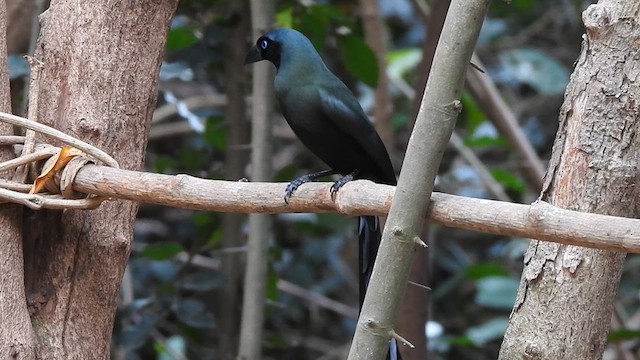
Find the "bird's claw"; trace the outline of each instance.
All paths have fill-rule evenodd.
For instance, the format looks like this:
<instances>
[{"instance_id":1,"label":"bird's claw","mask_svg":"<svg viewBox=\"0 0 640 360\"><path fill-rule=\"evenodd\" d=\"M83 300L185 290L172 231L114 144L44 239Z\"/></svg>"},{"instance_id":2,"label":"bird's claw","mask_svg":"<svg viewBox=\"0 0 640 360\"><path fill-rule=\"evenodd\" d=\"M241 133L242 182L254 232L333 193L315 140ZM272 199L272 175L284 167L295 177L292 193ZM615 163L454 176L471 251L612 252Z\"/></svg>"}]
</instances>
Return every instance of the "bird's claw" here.
<instances>
[{"instance_id":1,"label":"bird's claw","mask_svg":"<svg viewBox=\"0 0 640 360\"><path fill-rule=\"evenodd\" d=\"M317 175L318 174L308 174L310 175L305 175L291 181L288 185L285 191L284 200L286 204L289 204L289 201L293 194L298 188L300 186L305 183L313 180Z\"/></svg>"},{"instance_id":2,"label":"bird's claw","mask_svg":"<svg viewBox=\"0 0 640 360\"><path fill-rule=\"evenodd\" d=\"M341 177L335 182L334 182L330 188L330 192L331 198L334 202L337 193L339 189L347 183L353 180L354 178L354 173L352 173Z\"/></svg>"},{"instance_id":3,"label":"bird's claw","mask_svg":"<svg viewBox=\"0 0 640 360\"><path fill-rule=\"evenodd\" d=\"M285 191L284 200L287 205L289 204L289 200L292 196L293 194L301 184L296 180L300 180L298 179L295 180L289 183Z\"/></svg>"}]
</instances>

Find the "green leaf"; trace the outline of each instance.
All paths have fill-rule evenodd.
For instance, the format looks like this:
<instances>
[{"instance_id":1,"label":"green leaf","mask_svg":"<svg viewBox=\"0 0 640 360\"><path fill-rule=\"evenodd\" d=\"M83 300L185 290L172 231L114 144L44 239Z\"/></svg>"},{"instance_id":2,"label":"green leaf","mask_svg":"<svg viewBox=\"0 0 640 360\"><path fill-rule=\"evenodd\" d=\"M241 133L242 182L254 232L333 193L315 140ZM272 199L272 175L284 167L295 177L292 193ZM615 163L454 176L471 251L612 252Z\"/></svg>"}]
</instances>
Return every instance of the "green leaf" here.
<instances>
[{"instance_id":1,"label":"green leaf","mask_svg":"<svg viewBox=\"0 0 640 360\"><path fill-rule=\"evenodd\" d=\"M181 299L173 306L173 310L179 320L186 325L196 328L202 329L215 327L215 320L212 313L207 310L205 304L200 300L192 298L187 298L185 299Z\"/></svg>"},{"instance_id":2,"label":"green leaf","mask_svg":"<svg viewBox=\"0 0 640 360\"><path fill-rule=\"evenodd\" d=\"M477 105L474 100L468 92L463 92L461 99L463 107L462 113L462 117L466 126L467 133L473 134L478 126L486 120L486 118L484 114Z\"/></svg>"},{"instance_id":3,"label":"green leaf","mask_svg":"<svg viewBox=\"0 0 640 360\"><path fill-rule=\"evenodd\" d=\"M316 4L304 8L306 10L299 16L294 16L294 28L298 30L307 36L313 44L316 49L320 50L324 49L330 22L330 12L326 9L330 6L325 5Z\"/></svg>"},{"instance_id":4,"label":"green leaf","mask_svg":"<svg viewBox=\"0 0 640 360\"><path fill-rule=\"evenodd\" d=\"M492 276L507 276L508 272L502 264L490 262L483 262L468 266L464 271L465 275L472 280L476 280L487 277Z\"/></svg>"},{"instance_id":5,"label":"green leaf","mask_svg":"<svg viewBox=\"0 0 640 360\"><path fill-rule=\"evenodd\" d=\"M473 346L474 344L472 340L469 337L465 336L461 336L457 337L454 337L446 339L446 342L451 345L458 346L466 347Z\"/></svg>"},{"instance_id":6,"label":"green leaf","mask_svg":"<svg viewBox=\"0 0 640 360\"><path fill-rule=\"evenodd\" d=\"M477 290L475 301L478 304L487 307L497 309L511 309L514 303L519 283L516 279L504 276L490 276L479 279L475 283Z\"/></svg>"},{"instance_id":7,"label":"green leaf","mask_svg":"<svg viewBox=\"0 0 640 360\"><path fill-rule=\"evenodd\" d=\"M199 149L194 148L190 147L181 147L178 151L178 162L181 167L184 171L192 171L201 170L204 166L205 152Z\"/></svg>"},{"instance_id":8,"label":"green leaf","mask_svg":"<svg viewBox=\"0 0 640 360\"><path fill-rule=\"evenodd\" d=\"M624 328L620 329L611 331L608 335L608 341L613 342L627 340L632 340L640 338L640 330Z\"/></svg>"},{"instance_id":9,"label":"green leaf","mask_svg":"<svg viewBox=\"0 0 640 360\"><path fill-rule=\"evenodd\" d=\"M276 272L271 269L269 269L267 274L265 291L266 289L266 299L273 301L276 301L278 293L277 284L279 279L276 273Z\"/></svg>"},{"instance_id":10,"label":"green leaf","mask_svg":"<svg viewBox=\"0 0 640 360\"><path fill-rule=\"evenodd\" d=\"M499 55L499 59L502 66L511 76L520 82L528 85L540 93L546 95L560 94L564 92L569 79L569 70L557 60L544 52L533 48L522 48L504 51Z\"/></svg>"},{"instance_id":11,"label":"green leaf","mask_svg":"<svg viewBox=\"0 0 640 360\"><path fill-rule=\"evenodd\" d=\"M465 335L477 346L482 346L489 342L502 338L506 330L508 323L508 319L505 317L498 317L489 320L480 325L468 328L465 332Z\"/></svg>"},{"instance_id":12,"label":"green leaf","mask_svg":"<svg viewBox=\"0 0 640 360\"><path fill-rule=\"evenodd\" d=\"M177 243L167 242L168 243L152 244L148 245L142 250L141 255L144 257L154 260L165 260L173 258L177 254L183 250L183 246Z\"/></svg>"},{"instance_id":13,"label":"green leaf","mask_svg":"<svg viewBox=\"0 0 640 360\"><path fill-rule=\"evenodd\" d=\"M376 86L378 79L379 70L375 54L369 46L360 38L354 35L338 36L338 48L343 62L347 70L360 81L372 87Z\"/></svg>"},{"instance_id":14,"label":"green leaf","mask_svg":"<svg viewBox=\"0 0 640 360\"><path fill-rule=\"evenodd\" d=\"M266 334L264 338L264 344L267 348L271 349L282 350L290 349L292 346L288 339L282 335L278 334Z\"/></svg>"},{"instance_id":15,"label":"green leaf","mask_svg":"<svg viewBox=\"0 0 640 360\"><path fill-rule=\"evenodd\" d=\"M206 142L210 145L219 150L223 150L227 148L227 129L223 125L223 118L219 116L213 116L208 118L207 119L205 129L203 136Z\"/></svg>"},{"instance_id":16,"label":"green leaf","mask_svg":"<svg viewBox=\"0 0 640 360\"><path fill-rule=\"evenodd\" d=\"M185 276L180 280L179 285L183 289L195 291L206 291L218 288L225 284L226 280L223 274L219 272L211 270L201 270L194 273L189 274Z\"/></svg>"},{"instance_id":17,"label":"green leaf","mask_svg":"<svg viewBox=\"0 0 640 360\"><path fill-rule=\"evenodd\" d=\"M492 169L491 173L495 180L497 181L507 188L516 192L519 194L523 193L526 188L525 184L515 175L512 173L503 169Z\"/></svg>"},{"instance_id":18,"label":"green leaf","mask_svg":"<svg viewBox=\"0 0 640 360\"><path fill-rule=\"evenodd\" d=\"M167 37L166 47L170 50L180 50L191 46L195 44L198 40L193 29L188 28L184 27L178 27L170 30Z\"/></svg>"},{"instance_id":19,"label":"green leaf","mask_svg":"<svg viewBox=\"0 0 640 360\"><path fill-rule=\"evenodd\" d=\"M413 69L418 66L422 57L422 51L418 48L406 48L404 49L394 50L387 53L387 71L391 77L400 78L411 71Z\"/></svg>"},{"instance_id":20,"label":"green leaf","mask_svg":"<svg viewBox=\"0 0 640 360\"><path fill-rule=\"evenodd\" d=\"M154 160L153 167L156 172L162 173L166 172L167 169L174 168L176 167L176 163L175 159L172 158L167 156L157 156L159 157Z\"/></svg>"},{"instance_id":21,"label":"green leaf","mask_svg":"<svg viewBox=\"0 0 640 360\"><path fill-rule=\"evenodd\" d=\"M206 244L212 246L216 246L221 243L222 237L222 231L221 227L216 227L211 233Z\"/></svg>"},{"instance_id":22,"label":"green leaf","mask_svg":"<svg viewBox=\"0 0 640 360\"><path fill-rule=\"evenodd\" d=\"M216 221L215 216L216 218L216 213L204 212L195 212L191 217L193 223L199 227L206 227L215 222Z\"/></svg>"},{"instance_id":23,"label":"green leaf","mask_svg":"<svg viewBox=\"0 0 640 360\"><path fill-rule=\"evenodd\" d=\"M158 355L157 360L175 360L175 354L179 354L186 358L186 341L183 337L175 335L170 337L166 340L166 348L163 343L155 342L154 347ZM167 348L171 349L171 353L169 353Z\"/></svg>"},{"instance_id":24,"label":"green leaf","mask_svg":"<svg viewBox=\"0 0 640 360\"><path fill-rule=\"evenodd\" d=\"M289 6L277 11L275 18L277 19L275 21L278 28L291 28L293 25L293 19L292 8Z\"/></svg>"},{"instance_id":25,"label":"green leaf","mask_svg":"<svg viewBox=\"0 0 640 360\"><path fill-rule=\"evenodd\" d=\"M405 128L409 122L410 118L405 112L401 112L397 111L392 116L391 123L392 121L392 127L394 132L397 132Z\"/></svg>"},{"instance_id":26,"label":"green leaf","mask_svg":"<svg viewBox=\"0 0 640 360\"><path fill-rule=\"evenodd\" d=\"M142 318L128 326L124 330L120 335L120 344L128 349L137 349L142 347L147 342L150 332L155 326L158 319L155 315L142 315Z\"/></svg>"},{"instance_id":27,"label":"green leaf","mask_svg":"<svg viewBox=\"0 0 640 360\"><path fill-rule=\"evenodd\" d=\"M508 143L504 137L500 136L496 137L484 136L474 137L464 139L464 144L469 147L491 147L489 146L498 147L508 147Z\"/></svg>"}]
</instances>

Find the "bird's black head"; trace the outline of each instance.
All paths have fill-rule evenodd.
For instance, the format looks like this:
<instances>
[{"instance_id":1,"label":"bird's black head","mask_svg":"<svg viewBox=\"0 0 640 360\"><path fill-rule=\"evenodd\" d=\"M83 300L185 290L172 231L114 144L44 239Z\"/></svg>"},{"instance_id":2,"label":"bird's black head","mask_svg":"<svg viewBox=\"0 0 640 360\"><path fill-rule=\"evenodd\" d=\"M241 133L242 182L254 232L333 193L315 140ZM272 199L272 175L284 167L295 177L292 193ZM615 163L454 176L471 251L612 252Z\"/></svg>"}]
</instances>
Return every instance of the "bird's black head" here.
<instances>
[{"instance_id":1,"label":"bird's black head","mask_svg":"<svg viewBox=\"0 0 640 360\"><path fill-rule=\"evenodd\" d=\"M263 60L267 60L272 62L278 69L280 65L280 61L281 47L279 42L272 39L266 34L258 39L256 43L249 51L246 56L245 60L245 64L254 63Z\"/></svg>"},{"instance_id":2,"label":"bird's black head","mask_svg":"<svg viewBox=\"0 0 640 360\"><path fill-rule=\"evenodd\" d=\"M273 63L277 69L276 76L276 87L279 81L290 84L298 80L302 77L312 77L319 72L328 71L318 53L308 38L301 33L293 29L282 28L280 29L275 29L261 36L247 54L244 64L248 64L263 60L267 60Z\"/></svg>"}]
</instances>

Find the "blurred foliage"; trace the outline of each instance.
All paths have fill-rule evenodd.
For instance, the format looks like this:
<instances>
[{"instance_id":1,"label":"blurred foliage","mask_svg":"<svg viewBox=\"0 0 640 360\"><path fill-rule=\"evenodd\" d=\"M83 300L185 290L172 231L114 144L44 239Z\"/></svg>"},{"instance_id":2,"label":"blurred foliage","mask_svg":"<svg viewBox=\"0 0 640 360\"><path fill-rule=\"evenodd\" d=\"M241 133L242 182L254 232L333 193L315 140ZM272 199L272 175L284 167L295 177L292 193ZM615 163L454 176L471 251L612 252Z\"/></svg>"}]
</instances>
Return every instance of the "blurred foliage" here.
<instances>
[{"instance_id":1,"label":"blurred foliage","mask_svg":"<svg viewBox=\"0 0 640 360\"><path fill-rule=\"evenodd\" d=\"M122 292L124 301L118 311L113 347L127 359L220 359L217 311L228 275L218 270L221 258L243 252L245 248L221 249L221 214L196 212L142 204L138 215L133 251ZM266 295L268 302L264 346L266 359L313 359L349 343L356 321L301 299L278 289L278 281L282 279L355 308L357 304L357 255L354 220L326 214L284 214L275 217ZM550 156L562 94L580 47L582 30L580 14L589 1L514 0L493 2L477 50L485 64L487 75L494 78L543 160ZM527 241L445 228L436 228L430 241L429 285L431 289L431 328L443 330L429 334L429 347L435 359L495 359L515 296ZM245 15L229 12L229 0L182 0L168 37L159 106L167 102L169 92L180 100L205 95L223 95L228 81L225 66L230 30ZM374 54L364 41L357 3L337 0L313 1L278 0L275 20L279 26L296 28L306 34L320 51L328 66L356 92L367 112L372 108L372 89L380 74ZM227 124L238 119L226 118L222 107L189 109L204 125L204 132L190 131L184 116L174 115L154 127L186 125L188 130L149 140L146 170L172 174L185 173L213 179L223 179L224 158L228 151ZM380 3L387 31L389 76L392 80L393 126L397 146L391 152L398 170L414 114L405 90L413 88L425 30L418 14L408 0L386 0ZM521 163L472 97L465 93L462 100L464 108L456 129L515 202L530 202L539 195L520 176ZM274 161L276 181L285 181L325 167L296 141L282 119L277 119ZM487 197L491 196L476 174L458 155L448 150L437 185L439 192ZM638 266L628 266L620 286L620 307L627 314L638 314L637 290ZM611 332L610 342L638 340L640 334L637 329L620 328ZM9 64L11 74L24 74L24 61L12 54ZM244 88L250 89L250 68L246 68ZM247 50L255 39L233 45ZM630 263L638 265L638 257L630 257Z\"/></svg>"}]
</instances>

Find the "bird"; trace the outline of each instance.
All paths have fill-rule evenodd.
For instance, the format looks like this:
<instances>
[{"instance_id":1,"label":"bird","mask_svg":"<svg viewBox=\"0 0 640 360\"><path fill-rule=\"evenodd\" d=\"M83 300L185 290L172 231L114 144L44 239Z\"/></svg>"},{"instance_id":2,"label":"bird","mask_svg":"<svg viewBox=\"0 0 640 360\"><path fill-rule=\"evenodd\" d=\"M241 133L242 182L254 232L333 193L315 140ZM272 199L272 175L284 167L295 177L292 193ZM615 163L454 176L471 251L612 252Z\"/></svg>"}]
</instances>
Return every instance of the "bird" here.
<instances>
[{"instance_id":1,"label":"bird","mask_svg":"<svg viewBox=\"0 0 640 360\"><path fill-rule=\"evenodd\" d=\"M309 39L297 30L285 28L278 28L260 36L246 55L245 65L264 60L270 61L276 68L274 82L275 96L284 117L295 134L308 149L328 166L328 170L302 176L290 182L285 190L284 201L288 203L296 189L303 184L321 177L337 174L342 176L330 187L330 195L333 200L339 189L348 182L357 179L367 179L381 184L396 185L396 176L389 156L384 144L356 98L346 85L329 70ZM359 303L361 309L382 235L380 222L377 216L359 216L358 221L359 255ZM391 360L401 359L396 340L392 338L387 358Z\"/></svg>"}]
</instances>

